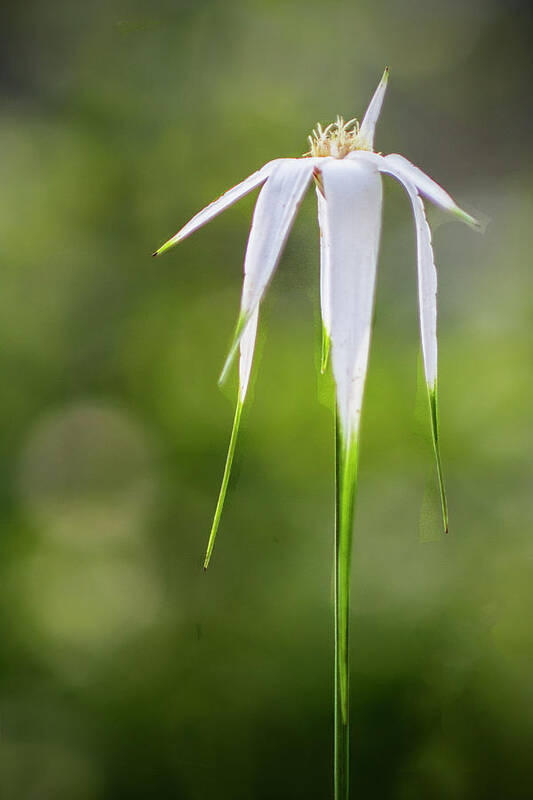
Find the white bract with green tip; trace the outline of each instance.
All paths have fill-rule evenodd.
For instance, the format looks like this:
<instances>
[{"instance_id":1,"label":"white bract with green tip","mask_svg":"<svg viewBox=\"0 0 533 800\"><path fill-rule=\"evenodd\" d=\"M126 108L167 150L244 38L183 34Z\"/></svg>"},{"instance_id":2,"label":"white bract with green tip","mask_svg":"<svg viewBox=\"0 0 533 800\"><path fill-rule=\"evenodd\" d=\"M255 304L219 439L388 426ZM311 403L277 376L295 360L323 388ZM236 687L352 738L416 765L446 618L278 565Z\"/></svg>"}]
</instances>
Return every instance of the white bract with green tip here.
<instances>
[{"instance_id":1,"label":"white bract with green tip","mask_svg":"<svg viewBox=\"0 0 533 800\"><path fill-rule=\"evenodd\" d=\"M241 309L232 346L222 374L223 378L236 352L240 350L239 391L234 424L225 470L204 566L209 562L227 488L239 424L251 373L260 304L272 277L303 198L312 180L316 183L320 237L320 288L323 329L322 372L330 352L336 391L337 423L337 498L335 591L336 675L335 798L348 797L348 663L349 583L353 509L357 477L358 437L371 334L382 211L382 174L390 175L402 184L412 204L417 239L418 295L422 354L429 399L432 433L442 505L444 527L447 531L447 510L439 450L437 402L437 323L436 303L437 281L429 226L426 220L423 197L475 227L476 221L459 208L444 188L399 154L384 156L373 151L375 127L381 108L389 75L386 70L360 126L355 119L345 123L341 117L323 129L319 124L310 138L310 150L304 157L273 160L198 213L153 255L165 252L255 188L262 186L255 207L245 259Z\"/></svg>"}]
</instances>

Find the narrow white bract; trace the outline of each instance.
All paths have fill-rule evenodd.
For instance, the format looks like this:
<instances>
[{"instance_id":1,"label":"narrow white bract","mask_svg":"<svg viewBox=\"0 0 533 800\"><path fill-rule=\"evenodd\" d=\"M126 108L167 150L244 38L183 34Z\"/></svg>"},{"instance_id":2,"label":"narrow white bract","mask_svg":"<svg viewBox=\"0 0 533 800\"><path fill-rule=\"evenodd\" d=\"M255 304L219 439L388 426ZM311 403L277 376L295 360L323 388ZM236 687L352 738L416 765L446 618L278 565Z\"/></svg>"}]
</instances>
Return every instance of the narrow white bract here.
<instances>
[{"instance_id":1,"label":"narrow white bract","mask_svg":"<svg viewBox=\"0 0 533 800\"><path fill-rule=\"evenodd\" d=\"M254 211L251 229L244 262L244 279L241 312L247 318L259 303L274 272L298 210L312 177L315 159L283 159L277 164L260 192Z\"/></svg>"},{"instance_id":2,"label":"narrow white bract","mask_svg":"<svg viewBox=\"0 0 533 800\"><path fill-rule=\"evenodd\" d=\"M155 252L154 256L160 255L180 242L242 198L259 186L264 183L275 167L278 159L267 164L240 183L230 189L198 213L170 239Z\"/></svg>"},{"instance_id":3,"label":"narrow white bract","mask_svg":"<svg viewBox=\"0 0 533 800\"><path fill-rule=\"evenodd\" d=\"M389 72L387 67L379 84L370 102L361 124L359 134L367 149L373 151L374 138L376 125L380 114L387 86Z\"/></svg>"},{"instance_id":4,"label":"narrow white bract","mask_svg":"<svg viewBox=\"0 0 533 800\"><path fill-rule=\"evenodd\" d=\"M358 433L364 386L367 368L373 311L379 238L381 223L382 189L380 176L374 166L365 162L331 159L322 168L329 247L327 263L328 277L324 287L328 294L324 301L331 313L329 324L332 364L337 390L337 406L344 439L348 441Z\"/></svg>"},{"instance_id":5,"label":"narrow white bract","mask_svg":"<svg viewBox=\"0 0 533 800\"><path fill-rule=\"evenodd\" d=\"M322 342L321 365L321 372L323 375L327 367L331 338L331 322L330 293L329 289L330 281L330 242L329 229L327 223L327 208L322 186L316 185L316 191L320 240L320 295L322 326Z\"/></svg>"}]
</instances>

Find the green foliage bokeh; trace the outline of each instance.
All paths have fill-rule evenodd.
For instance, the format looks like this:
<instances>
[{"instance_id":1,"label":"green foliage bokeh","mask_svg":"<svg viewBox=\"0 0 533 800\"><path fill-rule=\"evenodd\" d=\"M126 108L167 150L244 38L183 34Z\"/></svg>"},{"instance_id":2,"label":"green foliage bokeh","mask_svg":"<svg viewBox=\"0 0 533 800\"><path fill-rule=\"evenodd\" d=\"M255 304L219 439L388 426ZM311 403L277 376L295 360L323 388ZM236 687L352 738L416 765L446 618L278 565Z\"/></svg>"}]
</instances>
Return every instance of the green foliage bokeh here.
<instances>
[{"instance_id":1,"label":"green foliage bokeh","mask_svg":"<svg viewBox=\"0 0 533 800\"><path fill-rule=\"evenodd\" d=\"M333 467L331 383L319 378L318 238L314 197L306 198L264 306L254 384L212 566L205 576L201 566L230 432L234 386L217 391L216 381L237 316L243 256L253 203L250 197L160 260L149 255L204 204L273 157L301 155L314 123L362 114L386 63L392 74L376 141L379 151L404 153L446 186L462 205L489 223L481 237L431 211L439 277L440 395L442 447L450 504L450 535L441 537L428 419L419 374L414 237L408 202L399 187L387 181L376 318L365 404L354 548L352 624L353 797L451 800L526 799L531 793L533 556L531 214L533 204L529 93L531 10L525 2L348 1L73 2L6 2L0 42L0 470L0 796L6 800L265 799L329 797L332 765L332 649Z\"/></svg>"}]
</instances>

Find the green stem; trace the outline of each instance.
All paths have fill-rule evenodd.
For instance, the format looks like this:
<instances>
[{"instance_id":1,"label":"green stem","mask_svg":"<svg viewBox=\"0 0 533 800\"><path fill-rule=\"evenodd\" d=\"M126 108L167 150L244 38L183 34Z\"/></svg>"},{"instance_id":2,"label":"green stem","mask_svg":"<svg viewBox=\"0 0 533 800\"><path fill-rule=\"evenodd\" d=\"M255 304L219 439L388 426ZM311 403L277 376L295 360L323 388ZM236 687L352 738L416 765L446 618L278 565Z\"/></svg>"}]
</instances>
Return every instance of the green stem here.
<instances>
[{"instance_id":1,"label":"green stem","mask_svg":"<svg viewBox=\"0 0 533 800\"><path fill-rule=\"evenodd\" d=\"M204 562L204 570L207 570L214 545L226 496L237 439L243 406L239 396L236 407L233 425L230 440L223 477L218 499L211 530Z\"/></svg>"},{"instance_id":2,"label":"green stem","mask_svg":"<svg viewBox=\"0 0 533 800\"><path fill-rule=\"evenodd\" d=\"M336 509L335 534L335 724L334 771L334 800L348 800L349 792L349 635L351 558L354 505L357 483L357 437L353 437L347 442L343 438L337 417L336 426Z\"/></svg>"}]
</instances>

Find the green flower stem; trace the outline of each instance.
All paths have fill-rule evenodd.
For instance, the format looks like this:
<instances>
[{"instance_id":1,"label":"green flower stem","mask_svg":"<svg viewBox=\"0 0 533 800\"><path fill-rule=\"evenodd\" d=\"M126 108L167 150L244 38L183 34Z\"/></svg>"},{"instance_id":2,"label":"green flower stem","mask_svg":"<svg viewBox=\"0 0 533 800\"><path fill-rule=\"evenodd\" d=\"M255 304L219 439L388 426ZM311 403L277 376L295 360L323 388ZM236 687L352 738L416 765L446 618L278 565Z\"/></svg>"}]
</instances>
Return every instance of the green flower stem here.
<instances>
[{"instance_id":1,"label":"green flower stem","mask_svg":"<svg viewBox=\"0 0 533 800\"><path fill-rule=\"evenodd\" d=\"M349 636L351 559L354 506L357 484L357 437L353 435L349 441L344 441L337 417L336 426L336 505L335 568L335 733L334 760L334 800L347 800L349 795Z\"/></svg>"},{"instance_id":2,"label":"green flower stem","mask_svg":"<svg viewBox=\"0 0 533 800\"><path fill-rule=\"evenodd\" d=\"M233 425L230 440L223 477L213 521L204 562L204 570L207 570L213 549L220 521L229 482L236 445L243 407L243 404L239 396L236 407Z\"/></svg>"},{"instance_id":3,"label":"green flower stem","mask_svg":"<svg viewBox=\"0 0 533 800\"><path fill-rule=\"evenodd\" d=\"M436 381L433 387L428 386L428 396L430 412L433 447L435 456L438 482L439 486L444 532L448 534L448 513L447 502L440 451L439 432L438 402L437 393L437 385Z\"/></svg>"}]
</instances>

